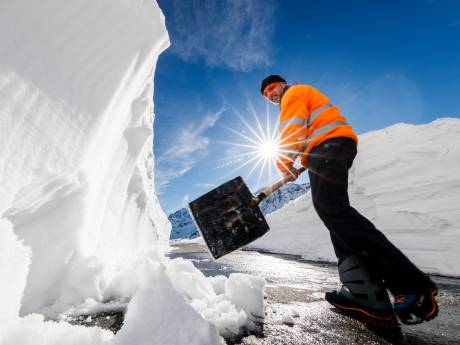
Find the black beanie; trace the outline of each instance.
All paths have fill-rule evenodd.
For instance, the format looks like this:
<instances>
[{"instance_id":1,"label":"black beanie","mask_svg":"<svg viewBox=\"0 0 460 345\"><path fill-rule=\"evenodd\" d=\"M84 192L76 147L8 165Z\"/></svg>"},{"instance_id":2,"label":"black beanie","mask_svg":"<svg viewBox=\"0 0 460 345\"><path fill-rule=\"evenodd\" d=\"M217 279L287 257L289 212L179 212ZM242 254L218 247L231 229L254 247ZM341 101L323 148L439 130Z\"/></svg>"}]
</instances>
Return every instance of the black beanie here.
<instances>
[{"instance_id":1,"label":"black beanie","mask_svg":"<svg viewBox=\"0 0 460 345\"><path fill-rule=\"evenodd\" d=\"M263 79L263 80L261 84L261 92L263 95L263 92L268 85L274 82L287 82L281 76L277 75L271 75Z\"/></svg>"}]
</instances>

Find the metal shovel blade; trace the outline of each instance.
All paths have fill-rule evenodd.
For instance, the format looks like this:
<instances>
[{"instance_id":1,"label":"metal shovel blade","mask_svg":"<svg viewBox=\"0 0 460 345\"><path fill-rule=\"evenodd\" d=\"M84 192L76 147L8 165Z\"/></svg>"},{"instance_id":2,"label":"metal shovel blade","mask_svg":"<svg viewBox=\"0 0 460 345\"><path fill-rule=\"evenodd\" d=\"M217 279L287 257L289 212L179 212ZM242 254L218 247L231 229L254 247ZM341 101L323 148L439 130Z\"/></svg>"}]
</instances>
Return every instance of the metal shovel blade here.
<instances>
[{"instance_id":1,"label":"metal shovel blade","mask_svg":"<svg viewBox=\"0 0 460 345\"><path fill-rule=\"evenodd\" d=\"M212 255L216 259L237 249L251 242L265 234L270 229L259 207L251 202L252 194L241 177L236 177L189 203L189 208L204 240Z\"/></svg>"}]
</instances>

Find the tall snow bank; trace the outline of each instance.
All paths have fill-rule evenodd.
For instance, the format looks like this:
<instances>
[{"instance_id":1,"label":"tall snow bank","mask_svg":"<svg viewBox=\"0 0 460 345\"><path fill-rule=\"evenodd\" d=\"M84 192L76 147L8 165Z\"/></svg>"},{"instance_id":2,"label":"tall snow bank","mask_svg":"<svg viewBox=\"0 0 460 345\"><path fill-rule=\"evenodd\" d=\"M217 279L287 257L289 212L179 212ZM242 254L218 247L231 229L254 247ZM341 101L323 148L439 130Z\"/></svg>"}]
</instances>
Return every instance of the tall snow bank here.
<instances>
[{"instance_id":1,"label":"tall snow bank","mask_svg":"<svg viewBox=\"0 0 460 345\"><path fill-rule=\"evenodd\" d=\"M350 173L349 193L352 205L367 217L425 272L456 276L460 276L460 205L460 148L458 144L460 135L460 118L444 118L425 125L399 124L361 135L356 159ZM252 246L272 251L302 255L307 259L336 261L327 230L319 219L313 207L310 193L292 202L279 211L266 216L272 230L262 238L254 242Z\"/></svg>"},{"instance_id":2,"label":"tall snow bank","mask_svg":"<svg viewBox=\"0 0 460 345\"><path fill-rule=\"evenodd\" d=\"M23 299L21 314L41 311L53 317L87 296L101 300L105 281L115 269L130 263L139 253L169 236L167 221L152 191L152 73L158 56L169 44L163 16L158 6L148 1L110 0L93 1L83 0L67 2L48 0L37 3L19 0L0 4L0 111L1 115L0 158L0 216L12 223L15 234L32 252L32 260Z\"/></svg>"}]
</instances>

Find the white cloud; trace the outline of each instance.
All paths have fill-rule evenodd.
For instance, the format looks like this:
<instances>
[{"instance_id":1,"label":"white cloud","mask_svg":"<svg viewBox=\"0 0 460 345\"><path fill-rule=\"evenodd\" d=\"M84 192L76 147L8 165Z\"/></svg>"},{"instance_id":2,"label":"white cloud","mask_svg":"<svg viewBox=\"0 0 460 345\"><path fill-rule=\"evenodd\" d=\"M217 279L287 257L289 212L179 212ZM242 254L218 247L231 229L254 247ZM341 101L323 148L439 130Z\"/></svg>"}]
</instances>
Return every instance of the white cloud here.
<instances>
[{"instance_id":1,"label":"white cloud","mask_svg":"<svg viewBox=\"0 0 460 345\"><path fill-rule=\"evenodd\" d=\"M171 37L171 51L186 61L196 61L202 58L209 66L225 66L231 69L247 71L255 67L264 67L270 65L270 55L272 50L271 37L274 30L275 16L275 8L273 0L226 0L217 2L213 0L198 0L194 1L172 0L170 24L167 20L167 27Z\"/></svg>"},{"instance_id":2,"label":"white cloud","mask_svg":"<svg viewBox=\"0 0 460 345\"><path fill-rule=\"evenodd\" d=\"M158 194L163 194L165 190L169 185L172 180L182 176L192 169L195 164L206 156L208 152L209 138L204 134L209 128L213 127L223 112L227 110L223 106L220 110L213 114L207 116L197 124L192 124L178 130L177 134L169 147L156 157L155 162L156 169L155 182Z\"/></svg>"}]
</instances>

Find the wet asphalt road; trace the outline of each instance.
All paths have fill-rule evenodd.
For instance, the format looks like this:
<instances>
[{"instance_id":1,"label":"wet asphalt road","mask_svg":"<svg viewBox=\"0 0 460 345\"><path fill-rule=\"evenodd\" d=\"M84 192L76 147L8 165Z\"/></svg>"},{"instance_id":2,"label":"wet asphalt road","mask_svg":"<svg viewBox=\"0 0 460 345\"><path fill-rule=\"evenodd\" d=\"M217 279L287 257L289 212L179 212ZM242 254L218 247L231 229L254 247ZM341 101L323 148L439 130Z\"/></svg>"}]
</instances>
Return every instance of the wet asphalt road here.
<instances>
[{"instance_id":1,"label":"wet asphalt road","mask_svg":"<svg viewBox=\"0 0 460 345\"><path fill-rule=\"evenodd\" d=\"M192 244L175 245L175 250L168 256L172 258L181 257L190 261L207 276L223 275L227 276L233 272L240 272L264 277L267 281L266 294L265 319L258 333L236 340L229 340L230 343L253 344L281 344L285 345L296 344L314 344L343 345L359 344L444 345L460 344L460 279L434 276L433 280L439 285L440 291L438 298L440 313L436 320L413 326L402 325L399 329L389 330L381 330L337 313L323 298L325 292L336 289L339 285L337 270L335 265L308 262L292 256L268 254L264 254L252 251L237 251L215 261L203 246ZM293 321L292 325L286 319Z\"/></svg>"}]
</instances>

